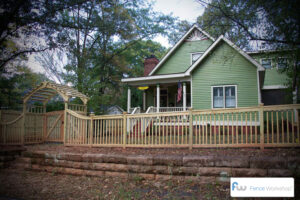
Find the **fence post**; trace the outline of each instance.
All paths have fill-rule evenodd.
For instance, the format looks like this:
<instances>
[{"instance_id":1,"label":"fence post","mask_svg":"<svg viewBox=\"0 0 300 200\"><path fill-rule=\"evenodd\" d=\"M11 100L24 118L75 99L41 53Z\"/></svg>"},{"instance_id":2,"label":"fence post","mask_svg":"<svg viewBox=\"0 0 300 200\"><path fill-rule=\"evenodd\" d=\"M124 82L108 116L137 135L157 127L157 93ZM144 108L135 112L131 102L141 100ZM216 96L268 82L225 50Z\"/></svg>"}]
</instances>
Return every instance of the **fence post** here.
<instances>
[{"instance_id":1,"label":"fence post","mask_svg":"<svg viewBox=\"0 0 300 200\"><path fill-rule=\"evenodd\" d=\"M46 103L44 103L43 106L43 142L45 142L47 133L47 123L46 108Z\"/></svg>"},{"instance_id":2,"label":"fence post","mask_svg":"<svg viewBox=\"0 0 300 200\"><path fill-rule=\"evenodd\" d=\"M26 119L25 121L26 117L26 114L27 110L26 106L27 102L23 102L23 112L22 125L21 144L24 145L25 141L26 127L26 123L25 125Z\"/></svg>"},{"instance_id":3,"label":"fence post","mask_svg":"<svg viewBox=\"0 0 300 200\"><path fill-rule=\"evenodd\" d=\"M3 142L6 146L6 134L7 136L6 131L6 124L3 124L4 128L3 129L3 137L4 141L3 139L4 142Z\"/></svg>"},{"instance_id":4,"label":"fence post","mask_svg":"<svg viewBox=\"0 0 300 200\"><path fill-rule=\"evenodd\" d=\"M127 141L126 142L127 134L127 122L126 117L127 113L125 112L123 112L123 149L127 148L126 147L126 143Z\"/></svg>"},{"instance_id":5,"label":"fence post","mask_svg":"<svg viewBox=\"0 0 300 200\"><path fill-rule=\"evenodd\" d=\"M92 147L93 139L93 130L94 132L93 125L93 119L95 115L94 113L90 113L90 135L89 133L90 137L90 147Z\"/></svg>"},{"instance_id":6,"label":"fence post","mask_svg":"<svg viewBox=\"0 0 300 200\"><path fill-rule=\"evenodd\" d=\"M259 112L260 128L260 149L263 150L264 150L264 109L263 111L264 107L264 105L262 102L259 106Z\"/></svg>"},{"instance_id":7,"label":"fence post","mask_svg":"<svg viewBox=\"0 0 300 200\"><path fill-rule=\"evenodd\" d=\"M64 145L66 145L66 144L67 140L66 142L67 132L67 116L68 102L65 102L64 115Z\"/></svg>"},{"instance_id":8,"label":"fence post","mask_svg":"<svg viewBox=\"0 0 300 200\"><path fill-rule=\"evenodd\" d=\"M190 108L189 111L189 147L190 151L192 149L193 141L193 117L192 108Z\"/></svg>"}]
</instances>

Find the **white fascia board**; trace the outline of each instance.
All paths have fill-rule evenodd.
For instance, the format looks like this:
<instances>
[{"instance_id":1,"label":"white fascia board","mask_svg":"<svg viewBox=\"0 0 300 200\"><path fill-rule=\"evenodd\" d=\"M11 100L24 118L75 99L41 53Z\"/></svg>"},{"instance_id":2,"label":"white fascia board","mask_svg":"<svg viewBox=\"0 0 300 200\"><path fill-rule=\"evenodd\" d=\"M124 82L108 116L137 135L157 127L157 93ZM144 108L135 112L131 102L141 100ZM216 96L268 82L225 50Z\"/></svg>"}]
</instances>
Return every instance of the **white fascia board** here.
<instances>
[{"instance_id":1,"label":"white fascia board","mask_svg":"<svg viewBox=\"0 0 300 200\"><path fill-rule=\"evenodd\" d=\"M235 49L242 55L247 59L258 68L258 71L263 71L266 69L263 67L255 60L246 53L232 42L226 38L225 37L221 38L228 44Z\"/></svg>"},{"instance_id":2,"label":"white fascia board","mask_svg":"<svg viewBox=\"0 0 300 200\"><path fill-rule=\"evenodd\" d=\"M197 29L204 34L210 39L213 41L214 41L216 40L207 33L198 27L196 26L198 25L193 25L190 29L173 47L163 58L157 65L149 74L149 76L152 76L155 71L157 71L157 70L167 59L177 48L186 38L195 28Z\"/></svg>"},{"instance_id":3,"label":"white fascia board","mask_svg":"<svg viewBox=\"0 0 300 200\"><path fill-rule=\"evenodd\" d=\"M263 67L257 62L242 50L233 43L227 39L222 35L204 52L204 53L200 58L200 59L195 62L185 73L186 75L190 75L190 74L201 61L205 59L205 58L217 45L221 40L225 41L225 42L236 50L243 56L253 64L257 67L258 71L263 71L266 69Z\"/></svg>"},{"instance_id":4,"label":"white fascia board","mask_svg":"<svg viewBox=\"0 0 300 200\"><path fill-rule=\"evenodd\" d=\"M132 82L144 81L151 80L169 79L175 78L179 78L190 77L184 74L185 73L181 73L179 74L168 74L164 75L150 76L143 77L131 78L127 78L121 79L121 82L127 83Z\"/></svg>"},{"instance_id":5,"label":"white fascia board","mask_svg":"<svg viewBox=\"0 0 300 200\"><path fill-rule=\"evenodd\" d=\"M223 37L222 35L210 46L198 60L185 72L186 75L190 75L191 71L207 56L211 51L219 42L222 38Z\"/></svg>"},{"instance_id":6,"label":"white fascia board","mask_svg":"<svg viewBox=\"0 0 300 200\"><path fill-rule=\"evenodd\" d=\"M289 86L279 85L270 85L268 86L263 86L262 90L263 88L263 90L267 90L270 89L268 90L275 89L287 89L288 87Z\"/></svg>"}]
</instances>

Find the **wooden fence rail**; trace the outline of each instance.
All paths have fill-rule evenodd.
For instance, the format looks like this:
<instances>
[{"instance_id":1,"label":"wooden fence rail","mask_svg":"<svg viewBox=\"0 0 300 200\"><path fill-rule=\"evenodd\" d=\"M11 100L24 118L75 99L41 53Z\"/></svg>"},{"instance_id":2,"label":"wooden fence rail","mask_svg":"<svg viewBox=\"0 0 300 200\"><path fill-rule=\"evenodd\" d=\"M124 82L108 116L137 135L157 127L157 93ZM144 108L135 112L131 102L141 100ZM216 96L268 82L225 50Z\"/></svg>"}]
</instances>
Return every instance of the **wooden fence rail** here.
<instances>
[{"instance_id":1,"label":"wooden fence rail","mask_svg":"<svg viewBox=\"0 0 300 200\"><path fill-rule=\"evenodd\" d=\"M66 109L64 118L62 111L58 111L50 113L36 113L26 112L25 122L21 112L16 112L0 111L0 144L19 144L40 143L46 141L63 141L66 146L115 147L166 147L183 147L190 148L213 147L259 147L262 149L266 147L300 147L299 104L291 105L263 106L229 109L193 110L177 112L150 113L138 114L107 115L97 116L93 115L87 116L83 115L77 110Z\"/></svg>"},{"instance_id":2,"label":"wooden fence rail","mask_svg":"<svg viewBox=\"0 0 300 200\"><path fill-rule=\"evenodd\" d=\"M70 110L67 110L66 124L65 145L74 146L82 145L85 146L100 146L135 147L241 147L259 147L262 149L265 147L283 147L300 146L299 133L299 114L300 104L292 105L264 106L230 109L198 110L191 110L183 112L156 113L138 114L132 115L128 114L109 116L84 116Z\"/></svg>"}]
</instances>

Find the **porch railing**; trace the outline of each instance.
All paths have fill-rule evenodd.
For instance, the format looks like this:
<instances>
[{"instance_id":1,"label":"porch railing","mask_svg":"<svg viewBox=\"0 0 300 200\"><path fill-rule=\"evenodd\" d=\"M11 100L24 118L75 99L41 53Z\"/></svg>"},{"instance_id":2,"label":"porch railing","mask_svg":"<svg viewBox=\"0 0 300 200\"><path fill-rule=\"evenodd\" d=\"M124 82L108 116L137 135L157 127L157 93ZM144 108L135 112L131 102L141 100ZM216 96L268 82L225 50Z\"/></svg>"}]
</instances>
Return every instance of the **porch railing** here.
<instances>
[{"instance_id":1,"label":"porch railing","mask_svg":"<svg viewBox=\"0 0 300 200\"><path fill-rule=\"evenodd\" d=\"M187 107L185 111L183 107L160 107L159 110L159 112L176 112L187 111L187 110L191 108L189 107ZM157 112L157 107L150 106L147 110L146 113L153 113Z\"/></svg>"},{"instance_id":2,"label":"porch railing","mask_svg":"<svg viewBox=\"0 0 300 200\"><path fill-rule=\"evenodd\" d=\"M93 116L89 117L80 115L67 109L67 115L65 145L74 146L78 145L95 146L141 147L187 147L191 148L210 147L259 147L262 149L265 147L285 147L300 146L299 125L299 117L300 103L295 105L263 106L229 109L205 110L193 110L178 112L170 112L139 114L132 115L128 114L113 116Z\"/></svg>"}]
</instances>

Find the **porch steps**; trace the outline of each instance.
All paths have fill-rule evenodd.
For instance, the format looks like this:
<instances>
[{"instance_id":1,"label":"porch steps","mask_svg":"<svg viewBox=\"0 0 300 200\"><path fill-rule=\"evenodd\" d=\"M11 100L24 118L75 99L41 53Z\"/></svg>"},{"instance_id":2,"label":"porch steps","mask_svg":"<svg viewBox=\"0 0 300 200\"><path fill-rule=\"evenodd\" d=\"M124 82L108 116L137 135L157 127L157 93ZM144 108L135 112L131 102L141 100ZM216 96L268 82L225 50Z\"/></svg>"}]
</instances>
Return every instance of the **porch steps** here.
<instances>
[{"instance_id":1,"label":"porch steps","mask_svg":"<svg viewBox=\"0 0 300 200\"><path fill-rule=\"evenodd\" d=\"M167 179L190 180L196 180L204 183L216 181L225 182L229 181L229 177L287 177L285 176L300 178L300 158L291 156L281 157L276 157L264 156L260 157L242 156L235 157L231 156L210 156L188 155L129 155L76 153L62 153L47 151L25 151L20 158L16 159L11 167L20 168L27 170L40 171L45 171L51 173L92 176L109 176L125 178L136 176L146 179L169 180Z\"/></svg>"}]
</instances>

